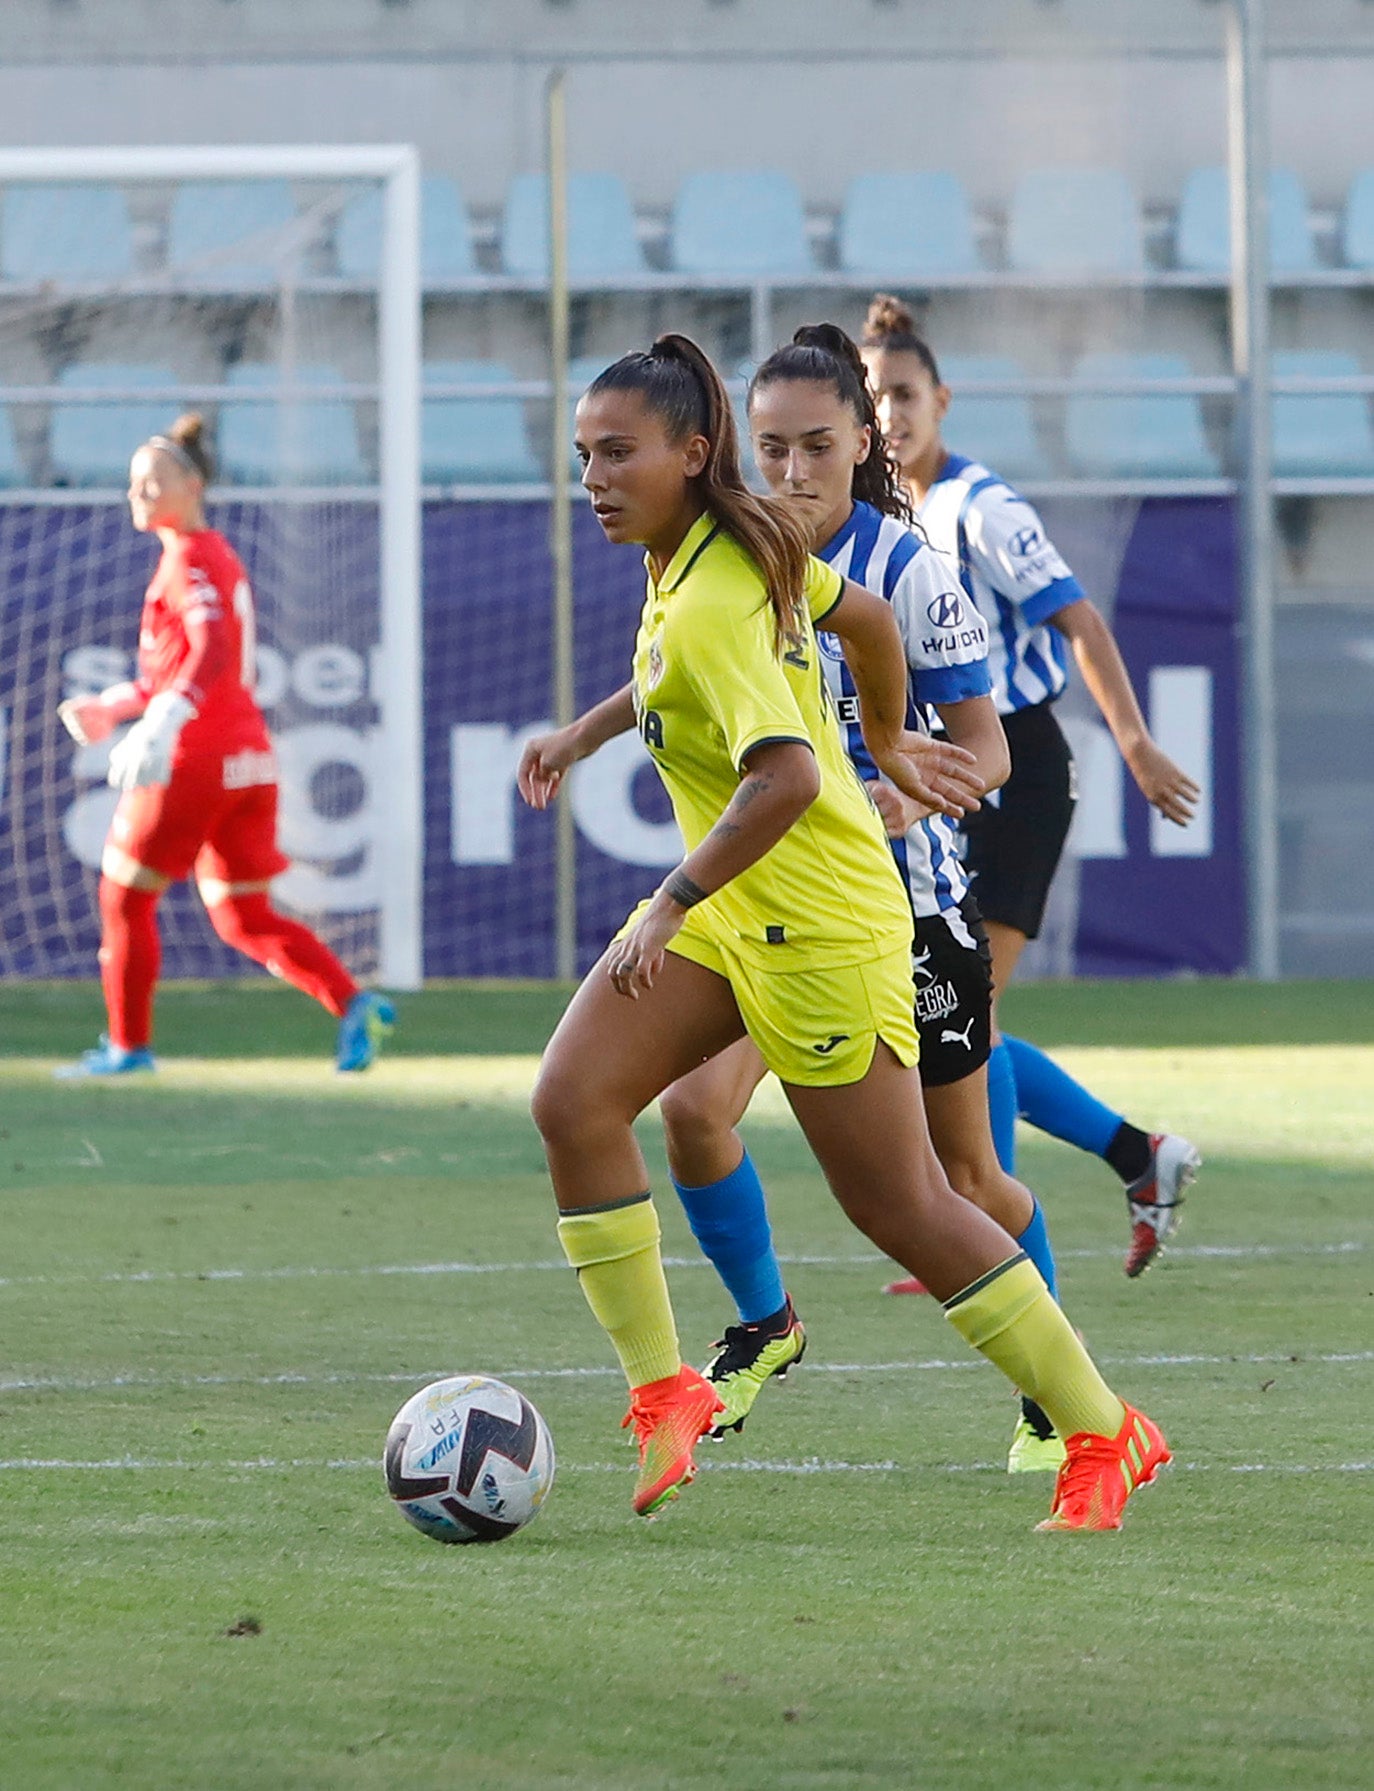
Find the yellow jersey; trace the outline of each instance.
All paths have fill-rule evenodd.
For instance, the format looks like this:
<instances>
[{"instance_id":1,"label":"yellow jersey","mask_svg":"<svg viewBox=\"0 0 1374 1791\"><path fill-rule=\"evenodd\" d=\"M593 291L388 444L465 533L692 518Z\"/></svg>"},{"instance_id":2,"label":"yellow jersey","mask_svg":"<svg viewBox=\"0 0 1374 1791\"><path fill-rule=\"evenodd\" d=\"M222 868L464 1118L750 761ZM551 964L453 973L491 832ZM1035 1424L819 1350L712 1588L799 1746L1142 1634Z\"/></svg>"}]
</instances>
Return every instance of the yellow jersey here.
<instances>
[{"instance_id":1,"label":"yellow jersey","mask_svg":"<svg viewBox=\"0 0 1374 1791\"><path fill-rule=\"evenodd\" d=\"M763 857L692 911L691 921L764 969L785 972L860 963L911 944L913 917L880 819L845 750L821 668L814 626L840 601L844 582L834 570L812 557L805 587L809 614L801 634L777 651L773 610L759 565L708 513L692 526L658 583L651 570L635 648L632 685L639 730L663 780L689 852L711 831L736 791L747 754L764 744L797 740L814 750L820 772L821 793L783 838Z\"/></svg>"}]
</instances>

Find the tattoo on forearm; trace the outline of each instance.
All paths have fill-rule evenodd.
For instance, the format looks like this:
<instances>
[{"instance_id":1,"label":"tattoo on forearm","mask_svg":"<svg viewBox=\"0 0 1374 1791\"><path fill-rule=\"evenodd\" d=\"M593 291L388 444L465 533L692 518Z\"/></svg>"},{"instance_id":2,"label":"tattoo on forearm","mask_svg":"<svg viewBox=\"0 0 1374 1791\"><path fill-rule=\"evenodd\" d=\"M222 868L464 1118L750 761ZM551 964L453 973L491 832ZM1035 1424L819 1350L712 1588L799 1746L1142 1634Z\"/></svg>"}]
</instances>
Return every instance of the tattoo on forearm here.
<instances>
[{"instance_id":1,"label":"tattoo on forearm","mask_svg":"<svg viewBox=\"0 0 1374 1791\"><path fill-rule=\"evenodd\" d=\"M692 880L679 865L665 880L662 886L663 892L677 904L685 909L693 907L706 899L708 893Z\"/></svg>"},{"instance_id":2,"label":"tattoo on forearm","mask_svg":"<svg viewBox=\"0 0 1374 1791\"><path fill-rule=\"evenodd\" d=\"M747 807L756 799L770 790L774 779L770 772L759 772L748 776L741 781L721 817L708 835L708 841L720 842L734 839L741 830L739 819Z\"/></svg>"}]
</instances>

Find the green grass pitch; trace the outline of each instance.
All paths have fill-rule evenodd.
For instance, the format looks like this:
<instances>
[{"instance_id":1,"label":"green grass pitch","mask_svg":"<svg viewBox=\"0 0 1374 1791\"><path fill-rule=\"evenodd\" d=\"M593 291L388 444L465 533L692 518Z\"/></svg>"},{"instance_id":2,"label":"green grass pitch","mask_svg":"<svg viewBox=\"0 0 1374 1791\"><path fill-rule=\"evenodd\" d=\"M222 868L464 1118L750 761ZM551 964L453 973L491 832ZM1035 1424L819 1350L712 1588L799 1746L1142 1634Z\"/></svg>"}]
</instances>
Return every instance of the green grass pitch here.
<instances>
[{"instance_id":1,"label":"green grass pitch","mask_svg":"<svg viewBox=\"0 0 1374 1791\"><path fill-rule=\"evenodd\" d=\"M1066 1147L1024 1134L1023 1171L1042 1196L1061 1255L1065 1303L1121 1389L1162 1421L1178 1460L1111 1536L1037 1536L1049 1483L1002 1473L1014 1403L925 1300L881 1298L884 1267L837 1214L776 1095L765 1090L749 1129L812 1350L788 1387L766 1390L744 1435L709 1450L697 1485L651 1525L632 1518L622 1383L557 1251L538 1141L524 1107L533 1061L561 1002L556 990L437 989L404 1002L396 1049L366 1078L333 1077L328 1022L291 992L255 987L166 991L159 1012L163 1073L131 1085L54 1085L49 1072L99 1030L92 988L0 988L0 1784L8 1791L352 1791L356 1788L790 1788L1349 1787L1370 1783L1374 1645L1370 1514L1374 1480L1374 1002L1367 987L1194 985L1019 990L1006 1016L1142 1122L1187 1131L1208 1160L1176 1248L1139 1283L1123 1279L1124 1205L1109 1171ZM538 1523L499 1546L446 1549L420 1538L387 1504L377 1462L389 1417L424 1380L465 1369L509 1377L540 1405L559 1447L559 1480ZM730 1315L668 1195L659 1201L684 1347L699 1360ZM664 1189L655 1124L644 1122L645 1146Z\"/></svg>"}]
</instances>

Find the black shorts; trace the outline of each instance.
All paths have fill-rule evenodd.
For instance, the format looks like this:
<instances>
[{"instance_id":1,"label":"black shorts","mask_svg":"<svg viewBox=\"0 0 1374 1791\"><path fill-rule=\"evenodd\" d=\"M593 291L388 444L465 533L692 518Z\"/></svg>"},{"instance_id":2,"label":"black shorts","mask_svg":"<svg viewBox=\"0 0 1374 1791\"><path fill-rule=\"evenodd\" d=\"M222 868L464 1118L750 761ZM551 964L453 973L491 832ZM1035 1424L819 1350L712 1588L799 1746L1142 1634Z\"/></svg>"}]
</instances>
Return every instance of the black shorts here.
<instances>
[{"instance_id":1,"label":"black shorts","mask_svg":"<svg viewBox=\"0 0 1374 1791\"><path fill-rule=\"evenodd\" d=\"M1077 794L1073 756L1049 702L1002 717L1011 755L1011 774L993 802L965 818L965 860L983 918L1013 928L1033 940L1039 933L1049 892L1073 817Z\"/></svg>"},{"instance_id":2,"label":"black shorts","mask_svg":"<svg viewBox=\"0 0 1374 1791\"><path fill-rule=\"evenodd\" d=\"M967 895L957 911L916 920L913 960L915 987L915 1015L920 1036L920 1075L924 1086L937 1087L960 1081L986 1064L991 1050L992 969L989 945L974 897Z\"/></svg>"}]
</instances>

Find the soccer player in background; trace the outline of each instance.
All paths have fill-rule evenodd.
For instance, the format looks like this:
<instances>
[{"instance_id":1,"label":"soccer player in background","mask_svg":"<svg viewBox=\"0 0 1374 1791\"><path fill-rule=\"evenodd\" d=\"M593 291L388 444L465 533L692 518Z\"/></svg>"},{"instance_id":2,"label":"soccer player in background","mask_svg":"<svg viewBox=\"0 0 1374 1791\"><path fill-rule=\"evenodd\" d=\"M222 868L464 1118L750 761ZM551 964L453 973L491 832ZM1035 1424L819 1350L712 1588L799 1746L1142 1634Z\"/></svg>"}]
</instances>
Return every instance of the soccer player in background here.
<instances>
[{"instance_id":1,"label":"soccer player in background","mask_svg":"<svg viewBox=\"0 0 1374 1791\"><path fill-rule=\"evenodd\" d=\"M644 1160L634 1134L634 1119L670 1084L749 1032L778 1078L845 1214L878 1246L927 1283L957 1330L1044 1408L1067 1443L1048 1526L1054 1529L1116 1528L1127 1497L1169 1458L1161 1432L1108 1389L1038 1272L1001 1226L952 1190L930 1146L915 1067L910 909L880 819L851 769L821 677L813 623L823 621L844 640L867 746L878 768L923 807L958 814L977 801L968 753L906 731L907 667L890 607L810 557L799 520L745 486L727 393L711 361L685 336L667 335L602 372L577 406L577 448L594 510L608 539L645 547L648 582L630 683L567 727L529 742L517 773L522 796L544 808L574 763L638 721L688 847L686 858L635 912L574 996L545 1052L532 1102L557 1200L560 1243L625 1370L641 1460L633 1509L649 1516L694 1476L693 1448L722 1407L712 1385L681 1359Z\"/></svg>"},{"instance_id":2,"label":"soccer player in background","mask_svg":"<svg viewBox=\"0 0 1374 1791\"><path fill-rule=\"evenodd\" d=\"M909 525L911 507L885 448L859 350L838 326L806 326L759 367L749 387L748 412L755 459L772 491L801 518L816 556L892 605L909 667L908 728L929 733L928 710L936 710L948 738L969 750L988 791L1004 783L1010 765L1003 728L991 697L986 624L947 566ZM992 985L988 942L959 860L953 819L926 811L879 777L859 726L857 692L835 635L820 632L821 661L850 757L881 813L915 920L914 993L920 1044L920 1083L932 1144L953 1188L995 1218L1035 1263L1051 1292L1058 1292L1055 1266L1043 1214L1033 1194L1001 1168L991 1134L986 1067L991 1048ZM736 1128L767 1068L757 1046L747 1037L664 1092L660 1104L674 1184L697 1238L735 1299L739 1315L707 1371L725 1405L714 1434L741 1427L765 1381L801 1359L805 1333L782 1286L759 1176ZM1025 1399L1009 1454L1008 1471L1055 1471L1063 1460L1064 1448L1044 1412Z\"/></svg>"},{"instance_id":3,"label":"soccer player in background","mask_svg":"<svg viewBox=\"0 0 1374 1791\"><path fill-rule=\"evenodd\" d=\"M99 1046L57 1073L62 1077L118 1076L156 1068L151 1048L153 999L161 961L155 907L167 885L194 872L210 920L222 940L319 1001L339 1022L335 1060L341 1072L366 1069L396 1016L389 1000L361 989L333 953L307 928L271 907L269 883L290 865L277 846L277 773L266 723L254 699L255 621L251 586L232 546L204 520L204 493L213 471L199 416L190 413L140 447L132 457L128 498L134 529L158 535L163 552L143 602L136 680L60 704L59 715L75 740L84 745L104 740L123 722L134 724L110 751L109 783L122 791L102 854L99 900L102 929L100 960L109 1031Z\"/></svg>"},{"instance_id":4,"label":"soccer player in background","mask_svg":"<svg viewBox=\"0 0 1374 1791\"><path fill-rule=\"evenodd\" d=\"M952 396L908 309L890 295L878 294L869 308L862 349L884 433L913 502L917 525L959 579L988 622L995 698L1011 749L1011 775L996 799L966 823L967 857L991 946L995 993L1006 990L1026 944L1037 936L1076 802L1072 755L1052 708L1067 683L1065 641L1143 796L1166 818L1182 827L1192 818L1199 787L1152 741L1112 631L1051 543L1035 510L992 470L947 450L940 429ZM1201 1166L1197 1149L1176 1134L1149 1134L1100 1101L1031 1043L1001 1034L988 1064L994 1133L1003 1165L1014 1170L1016 1116L1107 1161L1125 1186L1131 1232L1124 1271L1134 1278L1146 1269L1178 1225L1181 1197ZM892 1291L919 1291L899 1282Z\"/></svg>"}]
</instances>

